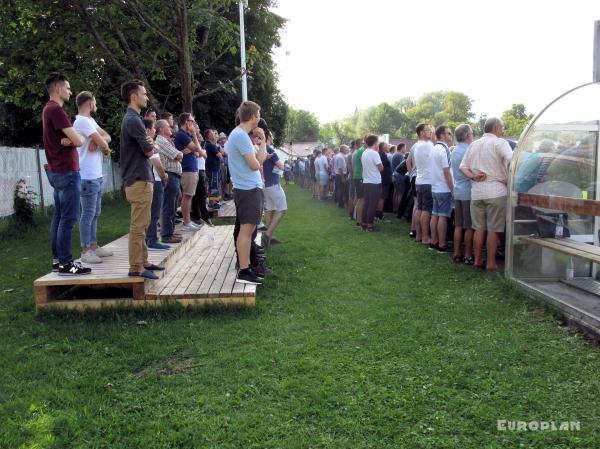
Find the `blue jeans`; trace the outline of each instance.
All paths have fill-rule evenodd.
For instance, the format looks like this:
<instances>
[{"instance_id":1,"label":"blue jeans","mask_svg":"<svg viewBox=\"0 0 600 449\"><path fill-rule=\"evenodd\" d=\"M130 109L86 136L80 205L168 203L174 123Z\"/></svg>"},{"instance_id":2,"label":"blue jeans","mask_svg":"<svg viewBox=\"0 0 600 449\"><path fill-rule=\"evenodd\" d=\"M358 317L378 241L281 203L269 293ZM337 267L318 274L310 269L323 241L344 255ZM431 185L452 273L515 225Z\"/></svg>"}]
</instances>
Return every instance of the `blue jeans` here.
<instances>
[{"instance_id":1,"label":"blue jeans","mask_svg":"<svg viewBox=\"0 0 600 449\"><path fill-rule=\"evenodd\" d=\"M157 234L157 226L160 216L163 205L163 186L161 181L155 181L154 184L153 195L151 209L151 216L150 223L146 232L146 243L149 244L157 243L158 239Z\"/></svg>"},{"instance_id":2,"label":"blue jeans","mask_svg":"<svg viewBox=\"0 0 600 449\"><path fill-rule=\"evenodd\" d=\"M51 234L50 236L52 249L53 259L57 259L61 265L67 264L73 260L71 252L71 239L73 226L77 221L79 209L81 186L81 180L79 172L54 173L48 171L47 176L50 184L54 189L54 206L51 227Z\"/></svg>"},{"instance_id":3,"label":"blue jeans","mask_svg":"<svg viewBox=\"0 0 600 449\"><path fill-rule=\"evenodd\" d=\"M164 189L162 208L161 235L163 238L170 237L173 235L175 228L175 219L177 200L180 189L181 178L173 173L169 172L168 184Z\"/></svg>"},{"instance_id":4,"label":"blue jeans","mask_svg":"<svg viewBox=\"0 0 600 449\"><path fill-rule=\"evenodd\" d=\"M81 202L80 233L80 242L82 248L87 247L89 248L91 244L97 244L97 223L101 210L102 188L103 177L95 179L81 181Z\"/></svg>"}]
</instances>

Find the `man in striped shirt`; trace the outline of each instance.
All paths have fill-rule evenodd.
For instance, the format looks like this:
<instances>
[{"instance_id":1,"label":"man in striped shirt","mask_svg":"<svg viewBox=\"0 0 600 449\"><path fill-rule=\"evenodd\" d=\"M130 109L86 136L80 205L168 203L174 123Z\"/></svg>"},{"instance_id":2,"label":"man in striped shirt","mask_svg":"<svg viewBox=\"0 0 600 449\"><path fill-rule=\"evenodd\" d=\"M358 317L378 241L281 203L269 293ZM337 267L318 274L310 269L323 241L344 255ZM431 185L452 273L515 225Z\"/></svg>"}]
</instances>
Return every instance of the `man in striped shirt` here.
<instances>
[{"instance_id":1,"label":"man in striped shirt","mask_svg":"<svg viewBox=\"0 0 600 449\"><path fill-rule=\"evenodd\" d=\"M156 122L155 127L157 134L156 141L156 145L159 149L159 154L161 162L168 175L168 182L164 189L163 201L161 215L161 241L164 243L180 243L182 238L174 233L175 227L175 220L177 197L180 190L181 176L182 172L181 161L183 157L183 153L175 148L171 140L172 136L172 130L167 121L161 119Z\"/></svg>"}]
</instances>

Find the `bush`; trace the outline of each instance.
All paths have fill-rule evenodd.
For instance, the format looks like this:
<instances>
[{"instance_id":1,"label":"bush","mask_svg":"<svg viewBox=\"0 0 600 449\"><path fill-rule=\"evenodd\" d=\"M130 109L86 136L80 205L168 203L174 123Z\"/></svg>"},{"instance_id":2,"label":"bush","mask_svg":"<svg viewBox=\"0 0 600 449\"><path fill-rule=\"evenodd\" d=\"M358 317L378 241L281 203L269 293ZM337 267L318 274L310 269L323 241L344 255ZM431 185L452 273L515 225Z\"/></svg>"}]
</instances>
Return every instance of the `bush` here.
<instances>
[{"instance_id":1,"label":"bush","mask_svg":"<svg viewBox=\"0 0 600 449\"><path fill-rule=\"evenodd\" d=\"M20 179L16 184L14 192L14 213L6 221L4 226L0 226L0 240L12 239L21 237L31 228L36 226L35 214L36 206L35 201L36 193L29 187L24 179Z\"/></svg>"},{"instance_id":2,"label":"bush","mask_svg":"<svg viewBox=\"0 0 600 449\"><path fill-rule=\"evenodd\" d=\"M20 179L16 184L14 192L14 212L12 219L15 225L30 227L35 225L34 217L35 207L36 207L35 202L36 193L29 187L24 179Z\"/></svg>"}]
</instances>

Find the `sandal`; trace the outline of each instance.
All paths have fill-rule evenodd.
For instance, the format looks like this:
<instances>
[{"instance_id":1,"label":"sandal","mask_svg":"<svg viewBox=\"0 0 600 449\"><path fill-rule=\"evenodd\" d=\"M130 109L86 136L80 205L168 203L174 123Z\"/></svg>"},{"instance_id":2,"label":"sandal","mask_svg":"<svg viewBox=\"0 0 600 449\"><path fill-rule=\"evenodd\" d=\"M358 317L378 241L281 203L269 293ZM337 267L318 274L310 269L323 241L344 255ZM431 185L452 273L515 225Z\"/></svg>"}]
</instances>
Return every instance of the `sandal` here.
<instances>
[{"instance_id":1,"label":"sandal","mask_svg":"<svg viewBox=\"0 0 600 449\"><path fill-rule=\"evenodd\" d=\"M464 258L463 256L454 256L453 258L453 262L456 263L460 263L464 262L465 264L467 263Z\"/></svg>"},{"instance_id":2,"label":"sandal","mask_svg":"<svg viewBox=\"0 0 600 449\"><path fill-rule=\"evenodd\" d=\"M472 257L468 257L470 258L464 258L464 264L467 265L474 265L474 258Z\"/></svg>"}]
</instances>

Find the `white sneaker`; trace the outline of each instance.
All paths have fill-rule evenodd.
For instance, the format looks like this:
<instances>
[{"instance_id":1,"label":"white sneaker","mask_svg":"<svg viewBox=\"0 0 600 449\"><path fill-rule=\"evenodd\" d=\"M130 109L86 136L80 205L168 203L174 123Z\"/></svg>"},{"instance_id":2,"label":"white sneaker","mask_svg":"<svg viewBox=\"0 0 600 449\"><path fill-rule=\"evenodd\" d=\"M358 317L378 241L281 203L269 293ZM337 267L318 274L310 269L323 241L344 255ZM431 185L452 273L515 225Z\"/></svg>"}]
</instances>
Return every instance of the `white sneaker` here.
<instances>
[{"instance_id":1,"label":"white sneaker","mask_svg":"<svg viewBox=\"0 0 600 449\"><path fill-rule=\"evenodd\" d=\"M182 231L187 231L194 232L200 229L200 228L195 225L195 224L191 222L187 224L183 224L181 228Z\"/></svg>"},{"instance_id":2,"label":"white sneaker","mask_svg":"<svg viewBox=\"0 0 600 449\"><path fill-rule=\"evenodd\" d=\"M91 264L95 264L102 263L102 260L92 249L81 255L81 261L84 263Z\"/></svg>"},{"instance_id":3,"label":"white sneaker","mask_svg":"<svg viewBox=\"0 0 600 449\"><path fill-rule=\"evenodd\" d=\"M94 250L95 254L99 257L108 257L113 256L113 252L105 249L101 247L97 247L97 248L98 249Z\"/></svg>"}]
</instances>

